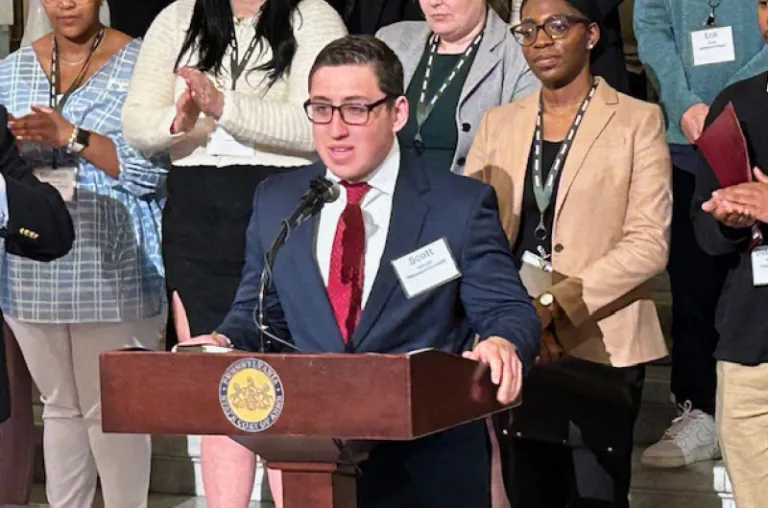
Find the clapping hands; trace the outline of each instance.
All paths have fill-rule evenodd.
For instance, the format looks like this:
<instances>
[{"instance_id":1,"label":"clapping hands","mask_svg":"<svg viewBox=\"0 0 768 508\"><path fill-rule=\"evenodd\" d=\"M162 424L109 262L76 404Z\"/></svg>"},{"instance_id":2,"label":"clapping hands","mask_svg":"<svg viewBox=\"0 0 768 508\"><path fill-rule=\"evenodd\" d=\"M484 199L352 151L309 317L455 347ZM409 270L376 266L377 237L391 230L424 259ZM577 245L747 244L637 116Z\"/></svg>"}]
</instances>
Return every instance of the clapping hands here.
<instances>
[{"instance_id":1,"label":"clapping hands","mask_svg":"<svg viewBox=\"0 0 768 508\"><path fill-rule=\"evenodd\" d=\"M224 94L217 89L212 81L204 74L198 70L190 67L185 67L178 71L180 77L185 80L186 88L176 102L176 115L172 128L172 133L188 133L193 129L201 113L218 120L223 115L224 101Z\"/></svg>"},{"instance_id":2,"label":"clapping hands","mask_svg":"<svg viewBox=\"0 0 768 508\"><path fill-rule=\"evenodd\" d=\"M732 228L750 228L757 222L768 223L768 177L758 168L754 168L755 181L736 185L715 191L710 199L702 204L702 210L711 214L720 222Z\"/></svg>"}]
</instances>

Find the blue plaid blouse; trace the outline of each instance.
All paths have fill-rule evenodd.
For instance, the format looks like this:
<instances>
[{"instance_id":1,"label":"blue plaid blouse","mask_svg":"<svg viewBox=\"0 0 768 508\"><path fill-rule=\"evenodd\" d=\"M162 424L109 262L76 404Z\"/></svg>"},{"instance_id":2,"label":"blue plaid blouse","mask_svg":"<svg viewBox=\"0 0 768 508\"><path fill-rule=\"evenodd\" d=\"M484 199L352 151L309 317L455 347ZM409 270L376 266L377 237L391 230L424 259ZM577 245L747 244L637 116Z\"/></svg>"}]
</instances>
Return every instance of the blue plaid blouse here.
<instances>
[{"instance_id":1,"label":"blue plaid blouse","mask_svg":"<svg viewBox=\"0 0 768 508\"><path fill-rule=\"evenodd\" d=\"M120 163L120 177L115 180L82 158L59 151L59 167L77 167L75 198L68 206L73 219L76 237L72 251L65 257L50 263L34 262L0 251L0 307L4 313L20 320L41 323L115 322L147 318L158 315L164 308L164 278L160 248L161 201L169 162L165 155L149 160L125 143L121 128L121 112L140 47L139 41L133 41L115 55L68 99L62 113L65 118L85 129L107 136L114 142ZM0 101L16 118L28 114L32 105L49 105L50 84L32 48L26 46L0 62ZM23 143L20 147L22 154L32 167L51 167L52 149L33 143Z\"/></svg>"}]
</instances>

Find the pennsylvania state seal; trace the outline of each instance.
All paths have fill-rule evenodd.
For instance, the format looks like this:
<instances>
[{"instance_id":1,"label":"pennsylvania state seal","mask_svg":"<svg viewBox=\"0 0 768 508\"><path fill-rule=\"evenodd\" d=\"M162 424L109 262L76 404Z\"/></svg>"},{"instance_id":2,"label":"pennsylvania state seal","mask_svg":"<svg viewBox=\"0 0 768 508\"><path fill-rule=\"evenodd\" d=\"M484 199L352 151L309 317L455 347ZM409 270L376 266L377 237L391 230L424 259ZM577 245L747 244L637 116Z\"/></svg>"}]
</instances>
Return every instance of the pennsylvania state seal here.
<instances>
[{"instance_id":1,"label":"pennsylvania state seal","mask_svg":"<svg viewBox=\"0 0 768 508\"><path fill-rule=\"evenodd\" d=\"M281 415L284 405L284 395L282 383L276 371L267 363L262 360L254 358L239 359L228 367L221 379L219 386L219 398L221 407L228 420L237 428L247 432L261 432L272 426Z\"/></svg>"}]
</instances>

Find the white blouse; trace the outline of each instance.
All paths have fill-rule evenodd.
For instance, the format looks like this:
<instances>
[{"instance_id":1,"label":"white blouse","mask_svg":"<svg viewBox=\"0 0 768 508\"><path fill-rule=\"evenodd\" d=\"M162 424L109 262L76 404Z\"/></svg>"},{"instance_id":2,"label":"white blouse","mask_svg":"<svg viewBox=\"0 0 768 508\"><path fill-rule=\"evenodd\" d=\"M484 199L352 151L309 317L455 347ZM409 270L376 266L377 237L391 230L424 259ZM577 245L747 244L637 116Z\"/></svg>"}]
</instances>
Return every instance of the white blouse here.
<instances>
[{"instance_id":1,"label":"white blouse","mask_svg":"<svg viewBox=\"0 0 768 508\"><path fill-rule=\"evenodd\" d=\"M329 42L346 35L346 29L337 12L322 0L302 0L292 19L297 48L289 72L268 88L267 72L253 69L270 60L273 54L265 40L257 47L233 92L229 65L231 46L225 55L220 76L214 77L211 71L208 76L224 94L224 112L217 125L239 142L254 149L253 156L209 155L208 140L217 126L215 119L202 115L191 133L172 135L170 129L176 114L175 103L186 87L185 81L174 73L174 67L193 13L196 0L177 0L158 15L146 34L123 111L123 126L125 139L142 152L153 153L169 149L174 166L205 166L262 165L284 167L306 165L316 160L311 134L311 125L302 107L308 96L308 75L317 55ZM256 17L236 22L236 36L241 59L255 34ZM196 55L182 59L182 66L193 63Z\"/></svg>"}]
</instances>

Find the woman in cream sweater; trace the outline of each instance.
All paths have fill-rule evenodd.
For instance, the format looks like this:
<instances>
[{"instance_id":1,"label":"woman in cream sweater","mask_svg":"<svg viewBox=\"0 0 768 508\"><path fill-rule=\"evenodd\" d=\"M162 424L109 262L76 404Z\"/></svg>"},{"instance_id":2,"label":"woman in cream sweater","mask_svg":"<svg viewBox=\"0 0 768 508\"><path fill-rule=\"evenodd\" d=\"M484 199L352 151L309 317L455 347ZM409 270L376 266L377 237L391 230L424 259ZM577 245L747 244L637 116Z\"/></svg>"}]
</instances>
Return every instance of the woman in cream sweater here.
<instances>
[{"instance_id":1,"label":"woman in cream sweater","mask_svg":"<svg viewBox=\"0 0 768 508\"><path fill-rule=\"evenodd\" d=\"M317 54L329 42L344 35L346 30L336 11L321 0L177 0L156 18L146 35L123 113L124 134L129 143L147 154L169 150L173 164L168 178L166 206L163 215L163 252L169 294L177 291L186 308L192 336L214 331L226 315L237 288L244 259L245 235L256 185L270 175L314 162L315 158L310 127L302 107L307 95L308 72ZM245 506L250 496L256 459L249 451L227 438L206 437L202 445L203 479L210 507ZM172 347L178 339L169 319L167 347ZM279 484L272 481L273 495L280 502ZM222 462L232 463L232 468L221 467Z\"/></svg>"}]
</instances>

